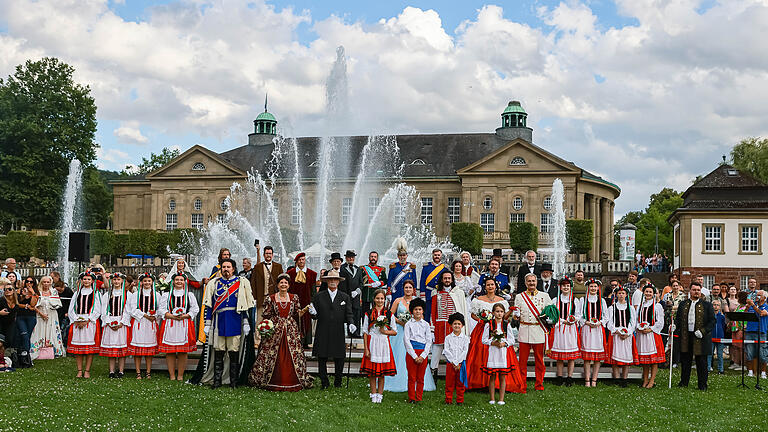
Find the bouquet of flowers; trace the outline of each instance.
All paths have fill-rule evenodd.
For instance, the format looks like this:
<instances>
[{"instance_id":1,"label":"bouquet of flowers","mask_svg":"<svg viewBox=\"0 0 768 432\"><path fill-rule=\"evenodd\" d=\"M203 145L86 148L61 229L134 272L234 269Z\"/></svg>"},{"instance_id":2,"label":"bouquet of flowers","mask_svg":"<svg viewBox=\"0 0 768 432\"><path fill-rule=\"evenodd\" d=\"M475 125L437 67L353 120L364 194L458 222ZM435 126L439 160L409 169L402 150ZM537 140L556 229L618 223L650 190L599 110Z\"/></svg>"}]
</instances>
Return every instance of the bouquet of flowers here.
<instances>
[{"instance_id":1,"label":"bouquet of flowers","mask_svg":"<svg viewBox=\"0 0 768 432\"><path fill-rule=\"evenodd\" d=\"M408 322L411 318L411 314L408 312L402 312L397 315L397 319L403 322Z\"/></svg>"},{"instance_id":2,"label":"bouquet of flowers","mask_svg":"<svg viewBox=\"0 0 768 432\"><path fill-rule=\"evenodd\" d=\"M180 316L184 314L185 312L185 308L183 307L176 307L172 312L173 315Z\"/></svg>"},{"instance_id":3,"label":"bouquet of flowers","mask_svg":"<svg viewBox=\"0 0 768 432\"><path fill-rule=\"evenodd\" d=\"M386 315L379 315L376 319L376 320L373 324L377 327L381 329L390 329L390 324L388 319L387 319Z\"/></svg>"},{"instance_id":4,"label":"bouquet of flowers","mask_svg":"<svg viewBox=\"0 0 768 432\"><path fill-rule=\"evenodd\" d=\"M273 322L268 319L264 319L258 324L257 329L262 339L266 340L270 338L274 334L275 330L275 326Z\"/></svg>"},{"instance_id":5,"label":"bouquet of flowers","mask_svg":"<svg viewBox=\"0 0 768 432\"><path fill-rule=\"evenodd\" d=\"M148 309L147 315L152 316L154 316L156 314L156 310L152 309L150 309L149 311Z\"/></svg>"},{"instance_id":6,"label":"bouquet of flowers","mask_svg":"<svg viewBox=\"0 0 768 432\"><path fill-rule=\"evenodd\" d=\"M506 334L505 333L502 329L498 328L491 333L491 337L493 341L498 342L504 342L506 338Z\"/></svg>"},{"instance_id":7,"label":"bouquet of flowers","mask_svg":"<svg viewBox=\"0 0 768 432\"><path fill-rule=\"evenodd\" d=\"M491 312L487 310L483 309L478 315L479 317L482 321L486 322L490 321L493 317Z\"/></svg>"},{"instance_id":8,"label":"bouquet of flowers","mask_svg":"<svg viewBox=\"0 0 768 432\"><path fill-rule=\"evenodd\" d=\"M114 320L110 322L109 325L112 329L117 329L117 328L119 325L120 324L118 320Z\"/></svg>"},{"instance_id":9,"label":"bouquet of flowers","mask_svg":"<svg viewBox=\"0 0 768 432\"><path fill-rule=\"evenodd\" d=\"M646 322L640 322L638 325L638 330L643 330L649 326L650 325Z\"/></svg>"}]
</instances>

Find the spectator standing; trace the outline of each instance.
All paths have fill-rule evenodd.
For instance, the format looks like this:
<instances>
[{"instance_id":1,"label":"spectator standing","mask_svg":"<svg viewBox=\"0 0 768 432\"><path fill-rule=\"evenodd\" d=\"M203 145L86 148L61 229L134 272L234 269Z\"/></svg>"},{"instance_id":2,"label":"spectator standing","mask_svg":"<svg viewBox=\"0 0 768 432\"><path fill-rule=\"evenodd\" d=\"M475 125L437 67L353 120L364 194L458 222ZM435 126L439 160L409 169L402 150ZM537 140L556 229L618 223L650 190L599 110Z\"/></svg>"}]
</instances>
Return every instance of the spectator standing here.
<instances>
[{"instance_id":1,"label":"spectator standing","mask_svg":"<svg viewBox=\"0 0 768 432\"><path fill-rule=\"evenodd\" d=\"M14 258L7 258L5 261L6 269L0 272L0 277L5 277L7 278L9 274L15 274L15 279L14 284L16 280L17 281L21 280L21 275L16 269L17 263Z\"/></svg>"},{"instance_id":2,"label":"spectator standing","mask_svg":"<svg viewBox=\"0 0 768 432\"><path fill-rule=\"evenodd\" d=\"M3 295L0 299L0 335L5 337L4 347L15 347L16 335L16 320L18 301L16 292L8 278L4 277L0 277L0 288L3 288Z\"/></svg>"},{"instance_id":3,"label":"spectator standing","mask_svg":"<svg viewBox=\"0 0 768 432\"><path fill-rule=\"evenodd\" d=\"M19 367L25 368L33 366L30 353L31 343L31 336L37 321L37 311L36 309L39 297L35 280L32 276L24 280L24 285L18 300L17 325L19 338L20 354L19 358L20 362Z\"/></svg>"},{"instance_id":4,"label":"spectator standing","mask_svg":"<svg viewBox=\"0 0 768 432\"><path fill-rule=\"evenodd\" d=\"M53 279L49 276L44 276L41 280L38 286L39 298L36 309L37 317L37 321L32 333L30 349L30 356L32 360L37 359L42 348L47 347L51 347L55 357L60 357L65 355L58 318L58 310L62 308L62 304L58 294L57 290L53 288Z\"/></svg>"},{"instance_id":5,"label":"spectator standing","mask_svg":"<svg viewBox=\"0 0 768 432\"><path fill-rule=\"evenodd\" d=\"M749 362L749 376L751 377L761 371L761 378L766 379L765 367L768 362L768 345L765 341L768 334L768 304L766 304L766 292L762 290L756 290L756 301L749 297L747 298L746 303L747 307L746 312L750 313L752 312L757 315L759 321L750 321L746 323L745 342L749 341L762 342L760 343L747 343L745 347L746 353L746 361ZM760 371L758 371L758 358L761 366Z\"/></svg>"}]
</instances>

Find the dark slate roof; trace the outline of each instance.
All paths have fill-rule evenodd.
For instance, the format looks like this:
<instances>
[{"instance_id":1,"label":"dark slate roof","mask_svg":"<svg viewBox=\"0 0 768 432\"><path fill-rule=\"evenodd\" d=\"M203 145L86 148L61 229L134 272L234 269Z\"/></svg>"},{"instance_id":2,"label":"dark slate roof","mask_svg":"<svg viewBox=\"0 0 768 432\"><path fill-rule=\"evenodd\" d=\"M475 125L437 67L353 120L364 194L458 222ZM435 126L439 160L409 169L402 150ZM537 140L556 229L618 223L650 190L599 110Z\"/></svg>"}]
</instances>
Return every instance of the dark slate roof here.
<instances>
[{"instance_id":1,"label":"dark slate roof","mask_svg":"<svg viewBox=\"0 0 768 432\"><path fill-rule=\"evenodd\" d=\"M724 164L719 166L714 170L702 178L689 188L689 190L694 189L721 188L751 188L755 187L759 188L768 186L766 184L756 179L749 174L741 171L728 164Z\"/></svg>"},{"instance_id":2,"label":"dark slate roof","mask_svg":"<svg viewBox=\"0 0 768 432\"><path fill-rule=\"evenodd\" d=\"M480 133L476 134L439 134L417 135L397 135L396 140L400 155L400 161L405 164L403 175L407 177L435 177L456 176L456 171L480 159L506 145L508 140L500 138L495 133ZM220 156L242 169L248 171L252 168L264 173L266 162L270 160L275 144L268 145L246 145L221 153ZM356 176L364 148L370 138L366 136L334 137L337 147L332 154L332 158L341 158L345 155L349 155L349 163L335 165L342 165L342 172L334 172L334 178L351 178ZM300 162L299 167L303 178L316 178L318 174L318 167L312 165L319 157L321 137L301 137L296 139ZM292 148L286 141L283 151L285 159L288 163L283 164L292 172L293 161ZM392 167L382 167L382 175L391 176L394 172ZM424 164L411 164L416 160L422 160ZM287 171L282 171L277 174L283 176Z\"/></svg>"},{"instance_id":3,"label":"dark slate roof","mask_svg":"<svg viewBox=\"0 0 768 432\"><path fill-rule=\"evenodd\" d=\"M682 195L684 200L683 205L679 210L752 209L768 209L768 185L756 179L747 173L741 171L728 164L724 164L719 166L686 190Z\"/></svg>"},{"instance_id":4,"label":"dark slate roof","mask_svg":"<svg viewBox=\"0 0 768 432\"><path fill-rule=\"evenodd\" d=\"M690 209L768 209L768 200L755 201L749 200L696 200L691 202L683 208Z\"/></svg>"}]
</instances>

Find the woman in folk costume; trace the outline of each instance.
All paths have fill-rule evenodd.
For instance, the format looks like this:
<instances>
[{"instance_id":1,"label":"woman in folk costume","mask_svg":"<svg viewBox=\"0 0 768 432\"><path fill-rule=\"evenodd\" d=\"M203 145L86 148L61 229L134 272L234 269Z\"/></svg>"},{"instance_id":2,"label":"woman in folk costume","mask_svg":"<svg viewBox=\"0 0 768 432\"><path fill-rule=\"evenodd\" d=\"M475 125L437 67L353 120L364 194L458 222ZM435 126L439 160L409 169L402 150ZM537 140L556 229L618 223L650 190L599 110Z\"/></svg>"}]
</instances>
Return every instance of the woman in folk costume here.
<instances>
[{"instance_id":1,"label":"woman in folk costume","mask_svg":"<svg viewBox=\"0 0 768 432\"><path fill-rule=\"evenodd\" d=\"M471 335L467 359L467 369L468 389L476 389L485 388L489 385L488 378L481 369L487 364L489 346L482 343L485 326L492 318L492 310L495 304L501 304L505 310L504 319L507 319L510 313L510 308L508 302L496 294L499 286L494 278L487 278L484 282L484 294L474 299L472 303L471 316L477 323ZM508 375L506 381L506 391L525 393L526 389L525 382L517 375ZM494 384L498 387L500 383L497 376Z\"/></svg>"},{"instance_id":2,"label":"woman in folk costume","mask_svg":"<svg viewBox=\"0 0 768 432\"><path fill-rule=\"evenodd\" d=\"M581 317L580 321L581 329L581 352L584 365L585 387L596 387L600 364L607 359L607 343L604 330L608 321L607 304L600 294L600 282L592 277L587 282L587 294L580 301Z\"/></svg>"},{"instance_id":3,"label":"woman in folk costume","mask_svg":"<svg viewBox=\"0 0 768 432\"><path fill-rule=\"evenodd\" d=\"M272 320L274 332L268 337L262 337L255 363L248 376L249 385L273 391L298 391L311 388L313 384L313 378L307 373L305 355L302 343L302 336L299 325L300 318L308 311L309 307L301 309L299 295L289 293L291 278L287 273L282 273L277 278L275 282L279 291L264 298L263 320Z\"/></svg>"},{"instance_id":4,"label":"woman in folk costume","mask_svg":"<svg viewBox=\"0 0 768 432\"><path fill-rule=\"evenodd\" d=\"M94 354L99 353L100 329L98 321L101 309L100 297L94 288L95 275L89 271L79 274L78 287L71 300L68 313L71 324L69 330L67 349L68 353L75 355L78 372L76 378L90 378L90 369Z\"/></svg>"},{"instance_id":5,"label":"woman in folk costume","mask_svg":"<svg viewBox=\"0 0 768 432\"><path fill-rule=\"evenodd\" d=\"M609 331L608 344L608 358L606 362L612 364L612 376L614 380L618 380L621 387L627 387L627 377L629 370L629 366L637 362L637 352L635 348L634 332L636 325L636 318L635 309L628 304L628 290L620 285L613 293L614 301L608 310L608 322L607 327Z\"/></svg>"},{"instance_id":6,"label":"woman in folk costume","mask_svg":"<svg viewBox=\"0 0 768 432\"><path fill-rule=\"evenodd\" d=\"M29 355L33 360L37 359L41 348L49 346L53 349L54 357L60 357L65 355L65 353L58 316L58 310L63 306L57 290L53 286L53 279L49 276L45 276L41 278L38 288L40 295L37 305L36 310L38 317L37 323L32 332Z\"/></svg>"},{"instance_id":7,"label":"woman in folk costume","mask_svg":"<svg viewBox=\"0 0 768 432\"><path fill-rule=\"evenodd\" d=\"M128 354L129 329L131 322L128 304L130 299L134 295L127 289L124 275L116 271L110 278L111 285L107 291L102 294L101 299L102 310L101 314L102 334L99 355L109 358L109 378L122 378L124 375L125 359Z\"/></svg>"},{"instance_id":8,"label":"woman in folk costume","mask_svg":"<svg viewBox=\"0 0 768 432\"><path fill-rule=\"evenodd\" d=\"M145 358L146 370L145 379L151 378L151 370L152 358L157 352L158 341L157 337L158 327L158 319L157 310L160 304L160 297L155 288L154 277L147 272L139 276L140 287L134 295L130 296L129 311L132 317L128 354L133 355L137 379L141 379L141 359Z\"/></svg>"},{"instance_id":9,"label":"woman in folk costume","mask_svg":"<svg viewBox=\"0 0 768 432\"><path fill-rule=\"evenodd\" d=\"M656 288L651 284L647 284L643 289L643 299L639 306L637 316L637 331L636 342L638 357L638 363L643 366L643 387L652 389L655 385L655 380L659 364L665 362L665 354L664 345L660 334L664 325L664 313L662 305L656 301Z\"/></svg>"},{"instance_id":10,"label":"woman in folk costume","mask_svg":"<svg viewBox=\"0 0 768 432\"><path fill-rule=\"evenodd\" d=\"M464 317L468 316L469 307L471 306L471 297L475 292L477 286L471 277L462 274L464 267L463 263L457 260L452 262L451 267L453 271L453 277L456 289L452 290L450 294L454 301L456 312L461 313ZM462 333L469 335L474 326L472 323L472 329L468 329L466 325L462 329Z\"/></svg>"},{"instance_id":11,"label":"woman in folk costume","mask_svg":"<svg viewBox=\"0 0 768 432\"><path fill-rule=\"evenodd\" d=\"M158 316L163 317L163 321L160 327L158 351L166 353L166 361L170 379L182 381L186 367L188 353L196 351L196 344L197 340L195 332L194 320L199 311L198 303L195 297L189 290L189 282L185 273L180 272L175 274L171 282L171 289L162 295L158 308Z\"/></svg>"},{"instance_id":12,"label":"woman in folk costume","mask_svg":"<svg viewBox=\"0 0 768 432\"><path fill-rule=\"evenodd\" d=\"M371 391L370 398L373 403L382 403L385 380L385 376L394 376L397 372L389 337L397 335L396 331L392 329L395 317L385 306L386 300L386 290L378 289L374 293L372 310L365 313L362 330L365 343L365 350L360 369L361 374L368 376Z\"/></svg>"},{"instance_id":13,"label":"woman in folk costume","mask_svg":"<svg viewBox=\"0 0 768 432\"><path fill-rule=\"evenodd\" d=\"M557 361L557 374L556 385L564 384L568 387L573 385L573 374L575 366L575 360L581 358L581 351L578 328L578 322L581 316L581 311L577 306L578 300L574 298L571 280L566 276L559 281L559 293L554 303L559 312L558 321L548 335L550 350L548 356ZM567 371L563 370L567 361Z\"/></svg>"},{"instance_id":14,"label":"woman in folk costume","mask_svg":"<svg viewBox=\"0 0 768 432\"><path fill-rule=\"evenodd\" d=\"M490 397L490 404L505 405L504 398L508 380L513 382L514 392L525 393L525 383L520 374L517 357L513 347L515 340L511 324L504 318L506 310L503 304L497 303L492 306L493 318L483 326L477 326L483 328L482 344L488 347L485 353L485 361L481 367L481 371L488 376L488 386ZM497 386L497 380L499 389L499 402L495 401L495 390Z\"/></svg>"}]
</instances>

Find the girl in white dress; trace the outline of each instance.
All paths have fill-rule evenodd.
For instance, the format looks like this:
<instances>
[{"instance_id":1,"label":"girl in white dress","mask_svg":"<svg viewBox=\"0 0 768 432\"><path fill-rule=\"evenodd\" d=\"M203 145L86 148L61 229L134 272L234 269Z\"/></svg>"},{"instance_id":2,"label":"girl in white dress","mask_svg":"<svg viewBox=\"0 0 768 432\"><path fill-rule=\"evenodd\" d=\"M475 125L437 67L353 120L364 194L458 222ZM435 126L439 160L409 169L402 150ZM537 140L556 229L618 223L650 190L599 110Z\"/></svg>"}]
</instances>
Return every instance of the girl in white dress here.
<instances>
[{"instance_id":1,"label":"girl in white dress","mask_svg":"<svg viewBox=\"0 0 768 432\"><path fill-rule=\"evenodd\" d=\"M656 300L656 289L652 284L648 284L643 289L643 300L638 309L637 328L637 336L636 341L638 356L638 363L643 366L643 387L652 389L655 385L655 380L659 364L665 362L665 356L664 345L660 334L664 325L664 314L663 307Z\"/></svg>"},{"instance_id":2,"label":"girl in white dress","mask_svg":"<svg viewBox=\"0 0 768 432\"><path fill-rule=\"evenodd\" d=\"M128 306L128 301L131 293L127 290L124 275L116 271L111 277L111 285L101 298L102 311L101 315L102 335L99 356L109 357L109 378L122 378L124 375L125 359L128 353L128 328L130 324L130 316Z\"/></svg>"},{"instance_id":3,"label":"girl in white dress","mask_svg":"<svg viewBox=\"0 0 768 432\"><path fill-rule=\"evenodd\" d=\"M53 349L55 357L65 356L65 351L62 338L57 311L63 306L57 290L52 287L53 281L50 276L45 276L40 279L39 288L40 296L36 308L38 319L31 336L31 341L29 354L33 361L38 358L40 348L51 346Z\"/></svg>"},{"instance_id":4,"label":"girl in white dress","mask_svg":"<svg viewBox=\"0 0 768 432\"><path fill-rule=\"evenodd\" d=\"M488 384L488 379L481 369L485 364L487 356L488 346L484 345L482 341L483 332L485 325L492 318L492 309L495 304L500 303L504 307L505 313L505 319L509 314L509 303L503 298L497 295L498 283L492 278L487 278L484 283L485 294L474 299L471 306L471 317L477 324L471 334L468 354L467 359L467 371L468 385L467 389L476 389L485 388Z\"/></svg>"},{"instance_id":5,"label":"girl in white dress","mask_svg":"<svg viewBox=\"0 0 768 432\"><path fill-rule=\"evenodd\" d=\"M386 289L377 289L374 293L372 310L365 313L362 331L364 335L365 350L360 369L361 373L369 377L369 383L371 392L369 395L373 403L382 403L383 393L386 376L395 376L397 371L389 337L396 336L397 332L393 330L396 317L385 307L386 297Z\"/></svg>"},{"instance_id":6,"label":"girl in white dress","mask_svg":"<svg viewBox=\"0 0 768 432\"><path fill-rule=\"evenodd\" d=\"M506 405L504 401L507 375L520 374L516 364L516 357L513 345L515 341L511 326L504 318L506 311L502 304L497 303L492 306L493 319L484 326L482 337L482 343L488 346L487 360L481 368L484 374L488 375L489 383L490 404ZM499 382L499 402L495 400L496 378Z\"/></svg>"},{"instance_id":7,"label":"girl in white dress","mask_svg":"<svg viewBox=\"0 0 768 432\"><path fill-rule=\"evenodd\" d=\"M134 295L130 296L129 310L132 317L131 334L129 345L129 355L133 355L137 379L141 379L141 359L145 357L146 369L145 379L151 378L151 370L152 358L157 352L157 342L158 322L157 312L160 302L160 298L155 288L154 277L148 273L144 273L139 278L140 287Z\"/></svg>"},{"instance_id":8,"label":"girl in white dress","mask_svg":"<svg viewBox=\"0 0 768 432\"><path fill-rule=\"evenodd\" d=\"M99 353L100 328L98 321L101 309L100 297L94 288L95 275L89 271L79 274L78 287L71 300L68 313L71 324L69 330L67 349L68 353L75 355L78 372L76 378L90 378L90 369L94 354Z\"/></svg>"},{"instance_id":9,"label":"girl in white dress","mask_svg":"<svg viewBox=\"0 0 768 432\"><path fill-rule=\"evenodd\" d=\"M171 380L183 381L183 377L189 352L193 352L197 349L194 320L199 311L199 306L195 297L189 290L187 277L184 272L175 273L171 282L171 289L162 295L158 309L158 315L164 318L160 330L160 338L159 351L166 354L166 362Z\"/></svg>"},{"instance_id":10,"label":"girl in white dress","mask_svg":"<svg viewBox=\"0 0 768 432\"><path fill-rule=\"evenodd\" d=\"M592 278L587 281L588 290L586 295L581 300L580 308L582 316L580 320L581 330L581 343L582 357L584 362L585 387L596 387L600 364L607 359L607 346L604 329L608 321L607 304L600 294L600 282Z\"/></svg>"},{"instance_id":11,"label":"girl in white dress","mask_svg":"<svg viewBox=\"0 0 768 432\"><path fill-rule=\"evenodd\" d=\"M554 303L559 312L559 318L553 329L549 332L550 348L549 357L557 361L557 376L556 385L564 384L568 387L573 386L573 373L575 366L575 360L581 358L578 329L578 321L581 316L581 310L577 307L578 299L574 298L572 290L571 280L566 276L559 281L559 293ZM567 361L567 372L562 371Z\"/></svg>"},{"instance_id":12,"label":"girl in white dress","mask_svg":"<svg viewBox=\"0 0 768 432\"><path fill-rule=\"evenodd\" d=\"M637 361L637 351L635 350L634 333L636 322L635 310L627 302L628 292L626 288L619 286L614 293L615 301L608 310L608 323L607 327L610 333L608 344L608 349L609 357L607 362L612 364L612 376L614 380L622 379L619 383L622 388L627 386L627 377L630 365Z\"/></svg>"}]
</instances>

